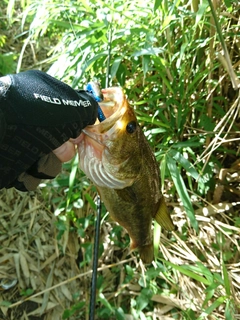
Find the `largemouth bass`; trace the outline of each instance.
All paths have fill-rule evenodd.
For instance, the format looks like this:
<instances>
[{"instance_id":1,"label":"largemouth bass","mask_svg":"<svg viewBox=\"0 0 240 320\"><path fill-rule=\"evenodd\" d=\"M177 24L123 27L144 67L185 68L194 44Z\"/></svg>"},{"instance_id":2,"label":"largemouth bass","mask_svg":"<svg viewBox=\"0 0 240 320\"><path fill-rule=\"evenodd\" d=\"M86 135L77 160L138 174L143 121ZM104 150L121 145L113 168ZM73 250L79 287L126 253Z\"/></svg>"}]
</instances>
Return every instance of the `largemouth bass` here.
<instances>
[{"instance_id":1,"label":"largemouth bass","mask_svg":"<svg viewBox=\"0 0 240 320\"><path fill-rule=\"evenodd\" d=\"M102 90L104 99L103 103L99 103L106 117L105 121L86 127L83 131L78 142L79 158L79 165L82 170L96 186L101 198L109 212L111 218L116 221L127 230L131 239L131 250L138 249L141 258L144 263L151 263L154 257L153 251L152 228L152 221L153 217L163 228L173 231L174 227L166 206L165 201L160 191L160 171L154 155L137 121L134 111L130 106L121 88L115 87Z\"/></svg>"}]
</instances>

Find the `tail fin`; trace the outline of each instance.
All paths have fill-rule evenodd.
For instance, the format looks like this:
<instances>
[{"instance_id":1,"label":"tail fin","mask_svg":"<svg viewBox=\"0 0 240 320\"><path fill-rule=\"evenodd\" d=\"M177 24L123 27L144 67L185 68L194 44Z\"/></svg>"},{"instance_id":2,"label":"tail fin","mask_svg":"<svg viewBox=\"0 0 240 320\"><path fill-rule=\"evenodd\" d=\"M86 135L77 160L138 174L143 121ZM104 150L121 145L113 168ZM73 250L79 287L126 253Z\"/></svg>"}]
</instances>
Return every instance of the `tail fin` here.
<instances>
[{"instance_id":1,"label":"tail fin","mask_svg":"<svg viewBox=\"0 0 240 320\"><path fill-rule=\"evenodd\" d=\"M147 264L151 264L152 260L153 262L154 257L153 244L148 244L150 245L146 245L138 248L139 254L140 252L140 257L143 262L143 263Z\"/></svg>"}]
</instances>

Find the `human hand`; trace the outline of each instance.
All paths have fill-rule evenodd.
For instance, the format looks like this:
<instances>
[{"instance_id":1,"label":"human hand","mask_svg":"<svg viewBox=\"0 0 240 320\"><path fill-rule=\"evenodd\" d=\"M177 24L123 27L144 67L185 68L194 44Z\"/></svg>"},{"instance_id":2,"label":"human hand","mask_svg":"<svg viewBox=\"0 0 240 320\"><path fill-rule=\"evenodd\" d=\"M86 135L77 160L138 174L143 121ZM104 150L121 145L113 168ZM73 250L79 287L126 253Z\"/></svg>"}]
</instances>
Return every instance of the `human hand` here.
<instances>
[{"instance_id":1,"label":"human hand","mask_svg":"<svg viewBox=\"0 0 240 320\"><path fill-rule=\"evenodd\" d=\"M0 78L0 189L14 187L22 191L34 190L42 179L54 178L61 170L61 163L70 160L75 154L75 145L68 140L76 138L86 126L95 122L97 115L97 109L98 105L93 97L84 90L74 90L67 85L43 72L33 70Z\"/></svg>"}]
</instances>

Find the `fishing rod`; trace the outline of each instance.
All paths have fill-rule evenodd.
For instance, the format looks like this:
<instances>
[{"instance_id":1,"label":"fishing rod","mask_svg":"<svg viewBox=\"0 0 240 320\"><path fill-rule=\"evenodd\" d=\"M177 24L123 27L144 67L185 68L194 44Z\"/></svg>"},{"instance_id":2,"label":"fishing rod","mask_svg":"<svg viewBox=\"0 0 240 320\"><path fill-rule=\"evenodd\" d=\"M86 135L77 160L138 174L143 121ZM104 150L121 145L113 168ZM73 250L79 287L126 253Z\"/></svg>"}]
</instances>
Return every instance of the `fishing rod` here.
<instances>
[{"instance_id":1,"label":"fishing rod","mask_svg":"<svg viewBox=\"0 0 240 320\"><path fill-rule=\"evenodd\" d=\"M99 195L97 195L97 212L95 226L95 233L94 237L93 254L92 275L91 282L90 303L89 306L89 320L94 320L95 316L96 295L97 285L97 271L98 265L99 245L100 233L101 211L101 200ZM101 92L99 84L93 81L88 83L86 87L86 91L87 91L93 95L94 99L98 102L102 101L103 98ZM106 118L100 106L98 104L98 120L101 122L105 120Z\"/></svg>"},{"instance_id":2,"label":"fishing rod","mask_svg":"<svg viewBox=\"0 0 240 320\"><path fill-rule=\"evenodd\" d=\"M101 200L99 195L97 195L97 207L95 227L95 231L93 249L93 262L92 267L91 290L90 294L89 315L89 320L94 320L95 318L96 297L97 283L97 271L98 265L99 245L100 233L101 211ZM109 85L110 69L111 54L112 46L112 24L110 21L109 25L108 36L108 54L107 59L106 76L105 85L106 89ZM97 102L101 102L102 98L100 87L100 85L96 82L93 81L88 83L85 90L92 94L94 98ZM98 104L98 120L101 122L105 120L106 118L100 106ZM70 19L68 15L66 15L72 28L75 38L76 34L74 30Z\"/></svg>"},{"instance_id":3,"label":"fishing rod","mask_svg":"<svg viewBox=\"0 0 240 320\"><path fill-rule=\"evenodd\" d=\"M89 320L94 320L95 316L96 297L97 281L97 275L98 261L99 247L100 231L101 211L101 200L99 194L97 197L97 213L95 225L94 247L93 254L92 276L91 283L90 303L89 308Z\"/></svg>"}]
</instances>

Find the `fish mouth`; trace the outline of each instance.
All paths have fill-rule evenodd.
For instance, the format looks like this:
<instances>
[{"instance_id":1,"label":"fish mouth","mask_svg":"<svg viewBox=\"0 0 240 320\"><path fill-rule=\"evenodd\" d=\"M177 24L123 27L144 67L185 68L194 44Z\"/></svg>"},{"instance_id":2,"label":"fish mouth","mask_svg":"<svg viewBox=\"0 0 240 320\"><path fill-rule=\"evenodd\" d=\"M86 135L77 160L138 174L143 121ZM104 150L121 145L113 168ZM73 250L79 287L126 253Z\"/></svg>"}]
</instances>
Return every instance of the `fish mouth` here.
<instances>
[{"instance_id":1,"label":"fish mouth","mask_svg":"<svg viewBox=\"0 0 240 320\"><path fill-rule=\"evenodd\" d=\"M133 179L120 179L116 173L118 170L128 159L121 163L114 164L114 170L111 170L106 159L109 154L109 150L106 144L108 140L112 141L116 139L116 144L118 133L122 126L121 119L128 107L123 103L124 99L124 95L119 87L120 91L115 92L114 97L109 96L109 89L103 89L104 101L99 103L100 106L106 118L104 121L100 122L97 120L95 124L87 126L82 132L79 138L75 139L74 143L78 143L79 163L79 167L97 187L105 187L115 189L122 189L133 184Z\"/></svg>"}]
</instances>

